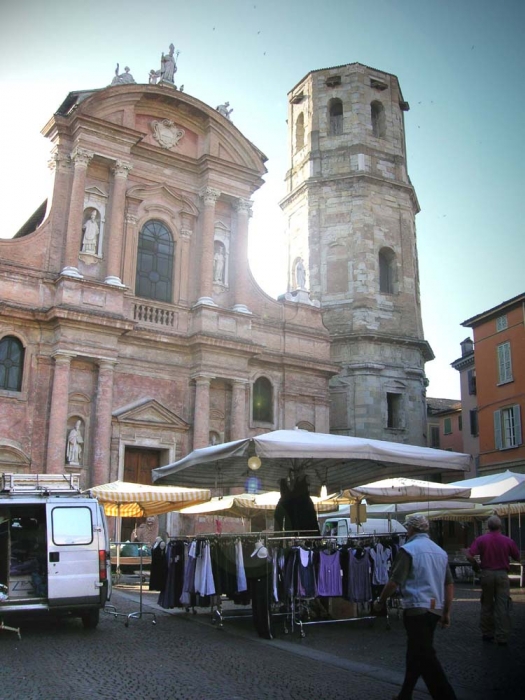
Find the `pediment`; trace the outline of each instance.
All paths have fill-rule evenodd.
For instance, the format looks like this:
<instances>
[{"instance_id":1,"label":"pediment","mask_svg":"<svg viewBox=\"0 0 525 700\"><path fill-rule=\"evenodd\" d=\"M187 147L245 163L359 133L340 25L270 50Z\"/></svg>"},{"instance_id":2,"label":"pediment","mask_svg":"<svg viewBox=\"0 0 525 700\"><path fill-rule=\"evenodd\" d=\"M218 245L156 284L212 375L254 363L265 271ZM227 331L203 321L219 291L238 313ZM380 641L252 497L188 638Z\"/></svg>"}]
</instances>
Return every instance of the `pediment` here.
<instances>
[{"instance_id":1,"label":"pediment","mask_svg":"<svg viewBox=\"0 0 525 700\"><path fill-rule=\"evenodd\" d=\"M138 402L121 408L113 412L113 417L117 418L119 423L138 424L173 429L185 430L189 429L189 424L169 409L164 406L156 400L151 398L146 398Z\"/></svg>"},{"instance_id":2,"label":"pediment","mask_svg":"<svg viewBox=\"0 0 525 700\"><path fill-rule=\"evenodd\" d=\"M108 198L108 194L96 186L90 186L92 187L87 187L85 191L87 195L91 195L93 196L107 199Z\"/></svg>"},{"instance_id":3,"label":"pediment","mask_svg":"<svg viewBox=\"0 0 525 700\"><path fill-rule=\"evenodd\" d=\"M174 203L182 212L195 216L199 213L197 208L190 199L180 192L164 183L150 185L136 185L127 190L126 197L133 198L142 201L150 199L154 200L163 199L173 206Z\"/></svg>"}]
</instances>

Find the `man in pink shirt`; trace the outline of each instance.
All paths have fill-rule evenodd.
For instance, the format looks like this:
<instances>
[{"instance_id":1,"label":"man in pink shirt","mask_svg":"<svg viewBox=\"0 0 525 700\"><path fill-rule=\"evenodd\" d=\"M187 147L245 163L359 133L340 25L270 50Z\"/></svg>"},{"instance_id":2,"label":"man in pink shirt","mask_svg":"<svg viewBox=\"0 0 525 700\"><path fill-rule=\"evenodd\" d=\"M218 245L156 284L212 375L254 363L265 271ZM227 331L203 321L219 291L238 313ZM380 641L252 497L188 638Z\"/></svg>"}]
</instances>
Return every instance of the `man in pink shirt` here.
<instances>
[{"instance_id":1,"label":"man in pink shirt","mask_svg":"<svg viewBox=\"0 0 525 700\"><path fill-rule=\"evenodd\" d=\"M514 541L501 533L501 520L497 515L493 515L487 520L488 532L474 540L470 548L465 551L468 560L473 564L474 570L479 570L479 565L475 557L479 556L481 564L481 612L480 623L483 640L490 642L495 641L498 645L507 646L510 629L510 611L511 603L509 577L509 558L520 561L520 553Z\"/></svg>"}]
</instances>

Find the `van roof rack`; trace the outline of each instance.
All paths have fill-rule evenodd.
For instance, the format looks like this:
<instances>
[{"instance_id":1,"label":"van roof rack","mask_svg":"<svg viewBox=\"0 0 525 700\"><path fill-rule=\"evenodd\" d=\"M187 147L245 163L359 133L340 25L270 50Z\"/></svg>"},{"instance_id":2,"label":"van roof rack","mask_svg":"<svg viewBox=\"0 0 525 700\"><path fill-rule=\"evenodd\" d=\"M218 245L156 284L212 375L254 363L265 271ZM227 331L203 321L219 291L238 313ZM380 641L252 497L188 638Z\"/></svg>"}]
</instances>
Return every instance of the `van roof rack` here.
<instances>
[{"instance_id":1,"label":"van roof rack","mask_svg":"<svg viewBox=\"0 0 525 700\"><path fill-rule=\"evenodd\" d=\"M79 475L71 474L35 474L3 473L1 476L1 491L13 494L38 494L42 495L55 494L66 494L81 493Z\"/></svg>"}]
</instances>

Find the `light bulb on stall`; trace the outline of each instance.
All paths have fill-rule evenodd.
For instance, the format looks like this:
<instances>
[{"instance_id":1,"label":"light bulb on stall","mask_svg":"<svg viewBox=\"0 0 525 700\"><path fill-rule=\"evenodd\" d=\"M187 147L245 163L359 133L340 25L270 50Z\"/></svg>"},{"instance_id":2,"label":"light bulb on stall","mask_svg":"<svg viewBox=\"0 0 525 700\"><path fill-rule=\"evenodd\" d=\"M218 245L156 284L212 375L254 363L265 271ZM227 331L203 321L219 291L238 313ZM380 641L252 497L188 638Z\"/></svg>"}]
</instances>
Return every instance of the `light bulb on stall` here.
<instances>
[{"instance_id":1,"label":"light bulb on stall","mask_svg":"<svg viewBox=\"0 0 525 700\"><path fill-rule=\"evenodd\" d=\"M259 457L257 456L253 456L248 459L248 465L249 469L253 471L257 471L261 466L261 461Z\"/></svg>"}]
</instances>

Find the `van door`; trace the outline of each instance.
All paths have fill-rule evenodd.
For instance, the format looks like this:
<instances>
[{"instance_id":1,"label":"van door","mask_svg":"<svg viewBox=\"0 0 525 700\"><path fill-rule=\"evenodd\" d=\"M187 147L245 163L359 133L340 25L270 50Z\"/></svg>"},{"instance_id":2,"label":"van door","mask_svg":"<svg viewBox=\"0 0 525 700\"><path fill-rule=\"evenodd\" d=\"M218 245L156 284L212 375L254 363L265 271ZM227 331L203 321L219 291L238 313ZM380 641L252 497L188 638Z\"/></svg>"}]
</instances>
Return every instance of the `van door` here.
<instances>
[{"instance_id":1,"label":"van door","mask_svg":"<svg viewBox=\"0 0 525 700\"><path fill-rule=\"evenodd\" d=\"M98 539L94 530L94 522L96 503L58 504L48 503L47 514L48 536L48 598L50 606L96 604L100 599Z\"/></svg>"},{"instance_id":2,"label":"van door","mask_svg":"<svg viewBox=\"0 0 525 700\"><path fill-rule=\"evenodd\" d=\"M110 542L109 529L103 505L99 504L99 513L102 525L102 529L101 538L99 542L99 550L106 550L106 556L107 598L108 602L110 600L112 592L112 577L110 555Z\"/></svg>"}]
</instances>

